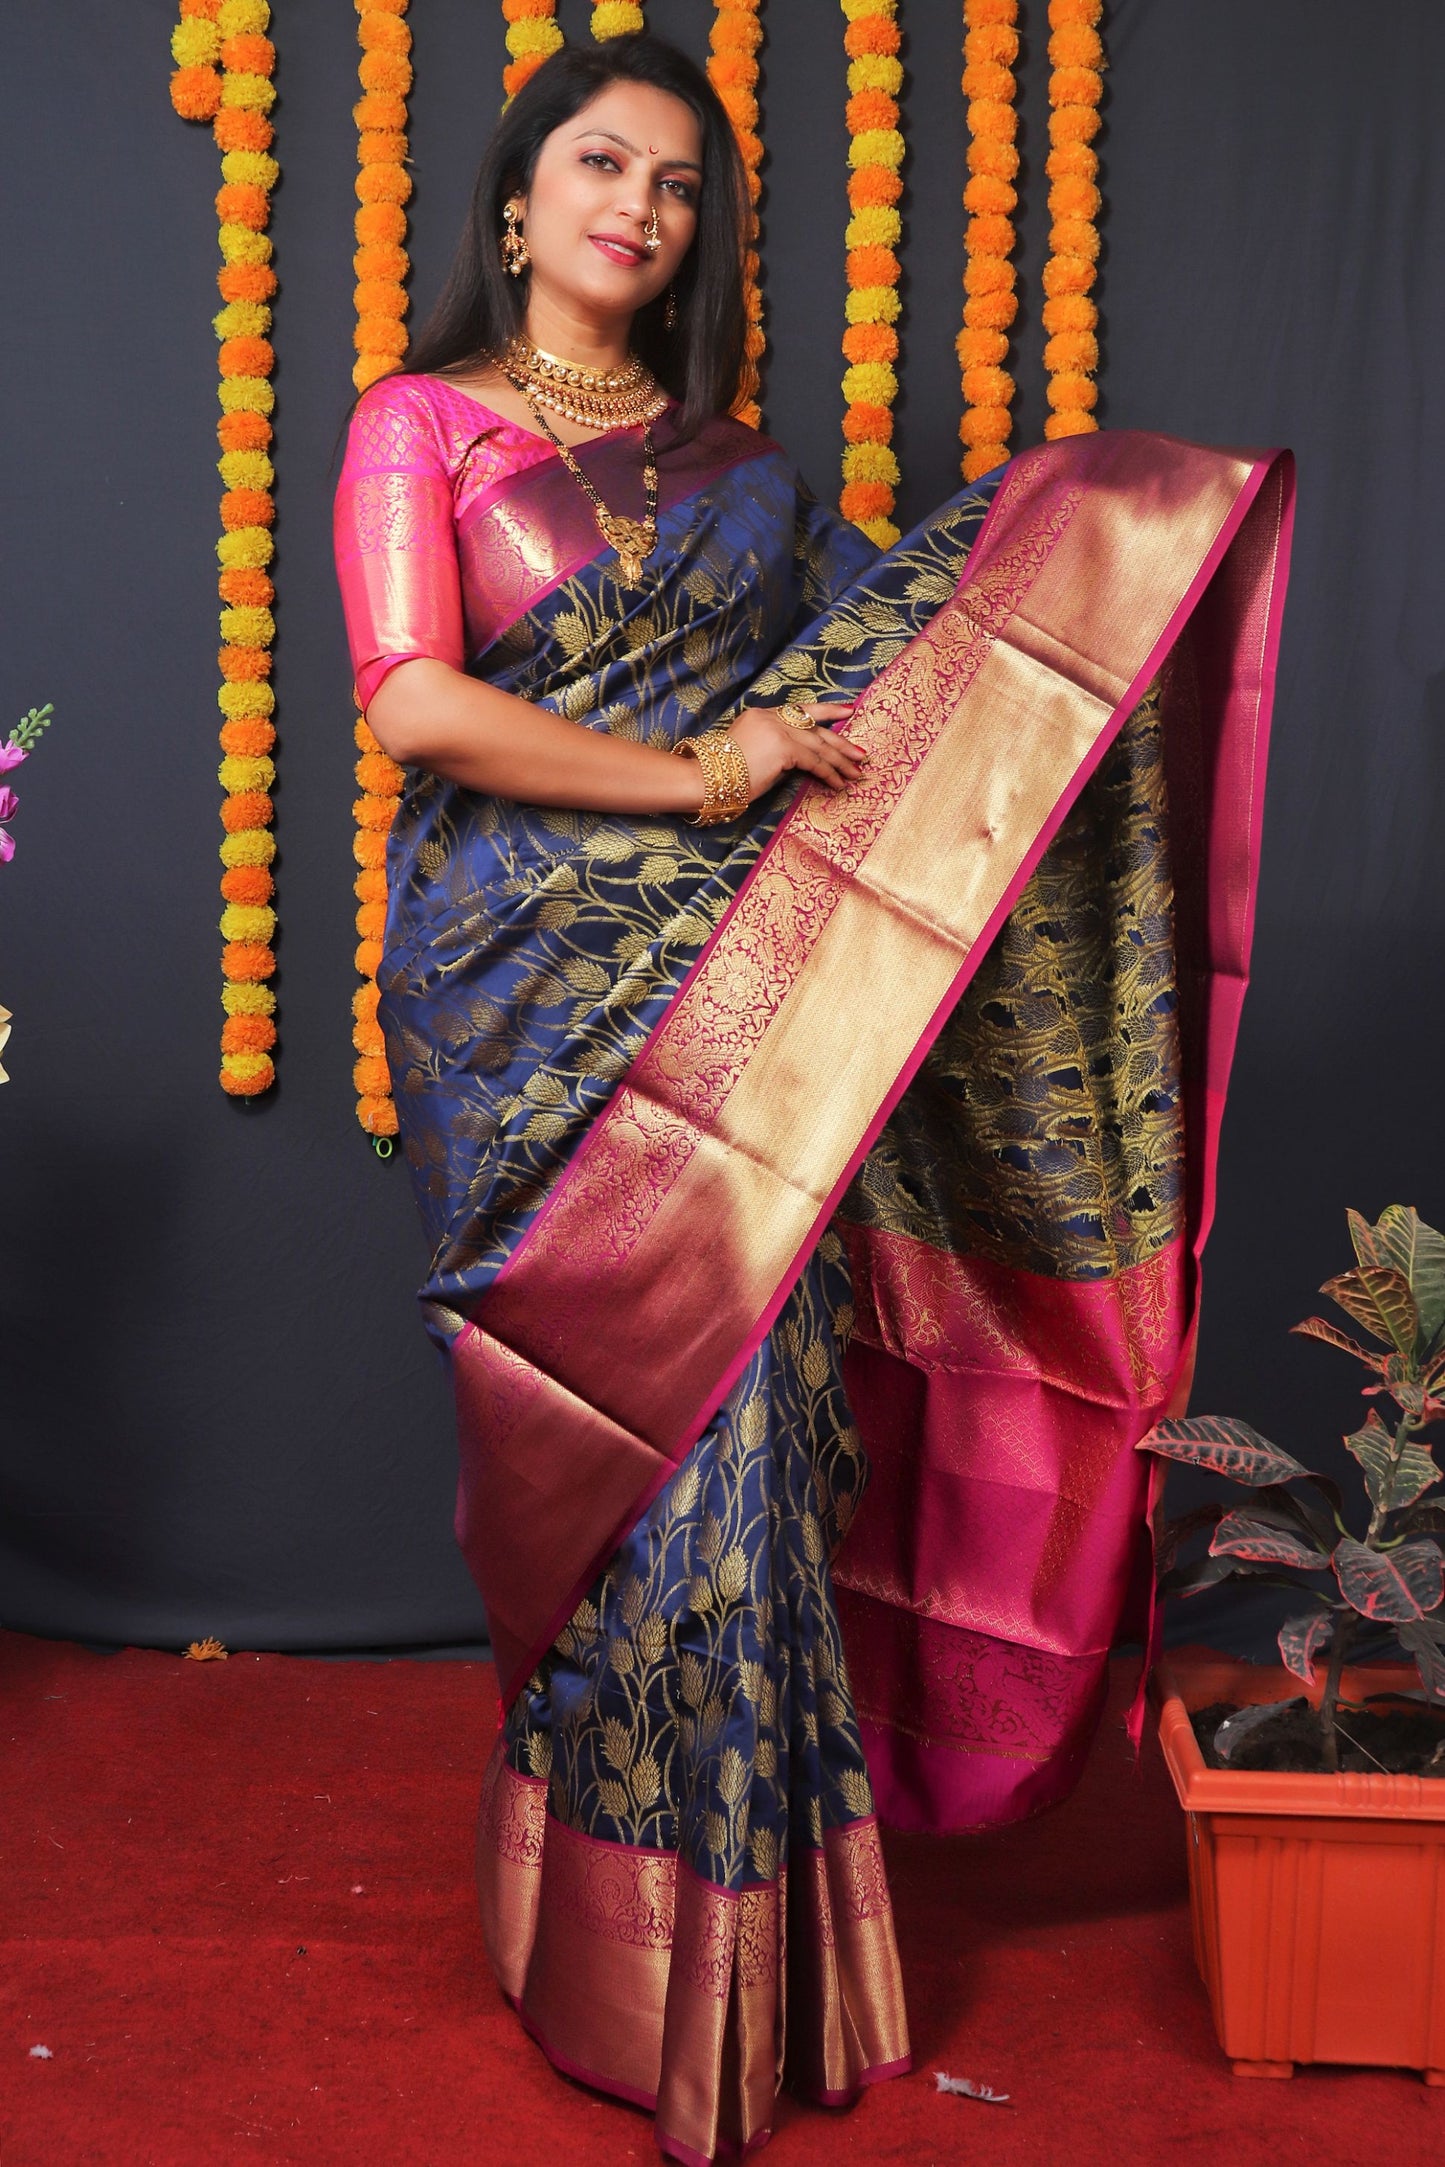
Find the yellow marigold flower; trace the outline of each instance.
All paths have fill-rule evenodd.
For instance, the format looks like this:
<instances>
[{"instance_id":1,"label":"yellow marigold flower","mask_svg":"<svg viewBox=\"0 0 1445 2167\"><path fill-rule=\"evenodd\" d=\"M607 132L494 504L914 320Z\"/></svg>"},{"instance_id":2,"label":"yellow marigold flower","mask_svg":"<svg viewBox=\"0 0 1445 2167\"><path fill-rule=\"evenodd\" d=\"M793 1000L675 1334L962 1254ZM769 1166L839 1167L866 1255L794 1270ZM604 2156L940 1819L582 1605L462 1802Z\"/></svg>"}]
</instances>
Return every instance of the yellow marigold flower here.
<instances>
[{"instance_id":1,"label":"yellow marigold flower","mask_svg":"<svg viewBox=\"0 0 1445 2167\"><path fill-rule=\"evenodd\" d=\"M507 50L515 60L536 54L546 57L561 48L564 42L563 33L555 21L536 18L527 18L509 25L505 41Z\"/></svg>"},{"instance_id":2,"label":"yellow marigold flower","mask_svg":"<svg viewBox=\"0 0 1445 2167\"><path fill-rule=\"evenodd\" d=\"M229 720L254 715L268 715L274 711L275 697L273 688L265 682L223 682L217 689L217 705Z\"/></svg>"},{"instance_id":3,"label":"yellow marigold flower","mask_svg":"<svg viewBox=\"0 0 1445 2167\"><path fill-rule=\"evenodd\" d=\"M865 442L846 446L843 454L842 469L846 481L872 481L883 482L896 487L900 478L900 470L897 458L891 448L883 444Z\"/></svg>"},{"instance_id":4,"label":"yellow marigold flower","mask_svg":"<svg viewBox=\"0 0 1445 2167\"><path fill-rule=\"evenodd\" d=\"M880 206L864 206L853 213L845 232L845 245L849 249L866 246L895 247L901 237L901 215L896 208Z\"/></svg>"},{"instance_id":5,"label":"yellow marigold flower","mask_svg":"<svg viewBox=\"0 0 1445 2167\"><path fill-rule=\"evenodd\" d=\"M901 537L901 530L889 520L882 518L871 518L858 523L862 532L879 547L885 549L892 547Z\"/></svg>"},{"instance_id":6,"label":"yellow marigold flower","mask_svg":"<svg viewBox=\"0 0 1445 2167\"><path fill-rule=\"evenodd\" d=\"M223 37L251 34L263 34L268 28L272 15L268 0L222 0L218 15L218 27Z\"/></svg>"},{"instance_id":7,"label":"yellow marigold flower","mask_svg":"<svg viewBox=\"0 0 1445 2167\"><path fill-rule=\"evenodd\" d=\"M847 20L852 22L872 16L890 19L896 15L896 0L840 0L840 4Z\"/></svg>"},{"instance_id":8,"label":"yellow marigold flower","mask_svg":"<svg viewBox=\"0 0 1445 2167\"><path fill-rule=\"evenodd\" d=\"M219 225L219 244L221 254L225 262L258 265L269 263L273 253L273 243L268 236L238 222L228 221Z\"/></svg>"},{"instance_id":9,"label":"yellow marigold flower","mask_svg":"<svg viewBox=\"0 0 1445 2167\"><path fill-rule=\"evenodd\" d=\"M214 23L202 17L189 17L181 20L171 34L171 52L178 65L183 67L214 65L219 58L221 35Z\"/></svg>"},{"instance_id":10,"label":"yellow marigold flower","mask_svg":"<svg viewBox=\"0 0 1445 2167\"><path fill-rule=\"evenodd\" d=\"M592 12L591 27L594 38L601 41L643 30L645 26L642 8L635 0L597 0Z\"/></svg>"},{"instance_id":11,"label":"yellow marigold flower","mask_svg":"<svg viewBox=\"0 0 1445 2167\"><path fill-rule=\"evenodd\" d=\"M218 380L218 396L220 405L225 412L247 411L268 415L274 410L275 398L274 388L268 379L259 377L231 377Z\"/></svg>"},{"instance_id":12,"label":"yellow marigold flower","mask_svg":"<svg viewBox=\"0 0 1445 2167\"><path fill-rule=\"evenodd\" d=\"M268 829L245 829L223 835L219 848L220 859L228 869L244 866L266 866L273 862L276 849L275 837Z\"/></svg>"},{"instance_id":13,"label":"yellow marigold flower","mask_svg":"<svg viewBox=\"0 0 1445 2167\"><path fill-rule=\"evenodd\" d=\"M268 608L256 606L243 606L223 610L220 614L220 629L223 640L239 645L256 647L268 645L274 637L275 631L274 617Z\"/></svg>"},{"instance_id":14,"label":"yellow marigold flower","mask_svg":"<svg viewBox=\"0 0 1445 2167\"><path fill-rule=\"evenodd\" d=\"M274 540L269 529L259 526L248 526L224 533L217 539L216 550L218 558L224 567L260 569L270 562L274 552Z\"/></svg>"},{"instance_id":15,"label":"yellow marigold flower","mask_svg":"<svg viewBox=\"0 0 1445 2167\"><path fill-rule=\"evenodd\" d=\"M223 79L222 106L268 112L275 101L277 93L274 85L269 78L257 74L228 72Z\"/></svg>"},{"instance_id":16,"label":"yellow marigold flower","mask_svg":"<svg viewBox=\"0 0 1445 2167\"><path fill-rule=\"evenodd\" d=\"M848 164L852 167L877 165L896 170L901 166L905 149L903 137L897 129L863 131L851 139L848 154Z\"/></svg>"},{"instance_id":17,"label":"yellow marigold flower","mask_svg":"<svg viewBox=\"0 0 1445 2167\"><path fill-rule=\"evenodd\" d=\"M891 406L898 393L898 379L892 365L880 362L855 363L845 371L842 381L843 392L848 404L862 403Z\"/></svg>"},{"instance_id":18,"label":"yellow marigold flower","mask_svg":"<svg viewBox=\"0 0 1445 2167\"><path fill-rule=\"evenodd\" d=\"M218 779L225 790L233 794L255 790L269 790L275 778L275 764L269 756L228 755L218 765ZM248 938L252 936L237 935L228 937Z\"/></svg>"},{"instance_id":19,"label":"yellow marigold flower","mask_svg":"<svg viewBox=\"0 0 1445 2167\"><path fill-rule=\"evenodd\" d=\"M212 319L213 328L219 341L235 337L264 337L271 327L272 312L268 304L252 301L235 301L225 305Z\"/></svg>"},{"instance_id":20,"label":"yellow marigold flower","mask_svg":"<svg viewBox=\"0 0 1445 2167\"><path fill-rule=\"evenodd\" d=\"M220 1074L220 1079L224 1087L229 1087L232 1080L245 1085L263 1077L268 1080L274 1072L274 1064L267 1055L255 1053L235 1053L225 1057Z\"/></svg>"},{"instance_id":21,"label":"yellow marigold flower","mask_svg":"<svg viewBox=\"0 0 1445 2167\"><path fill-rule=\"evenodd\" d=\"M872 322L891 323L897 319L901 311L900 295L895 287L859 287L847 293L845 307L846 318L849 323Z\"/></svg>"},{"instance_id":22,"label":"yellow marigold flower","mask_svg":"<svg viewBox=\"0 0 1445 2167\"><path fill-rule=\"evenodd\" d=\"M276 927L276 912L270 905L251 905L229 904L223 912L218 925L225 940L270 942Z\"/></svg>"},{"instance_id":23,"label":"yellow marigold flower","mask_svg":"<svg viewBox=\"0 0 1445 2167\"><path fill-rule=\"evenodd\" d=\"M222 981L222 1004L226 1015L272 1015L276 1006L276 995L270 987L257 983Z\"/></svg>"},{"instance_id":24,"label":"yellow marigold flower","mask_svg":"<svg viewBox=\"0 0 1445 2167\"><path fill-rule=\"evenodd\" d=\"M228 489L242 488L269 491L275 479L275 468L268 454L257 450L224 452L217 462L217 468Z\"/></svg>"},{"instance_id":25,"label":"yellow marigold flower","mask_svg":"<svg viewBox=\"0 0 1445 2167\"><path fill-rule=\"evenodd\" d=\"M224 180L229 183L246 183L267 188L274 187L279 178L280 170L278 161L267 153L243 150L228 151L221 159L221 170Z\"/></svg>"},{"instance_id":26,"label":"yellow marigold flower","mask_svg":"<svg viewBox=\"0 0 1445 2167\"><path fill-rule=\"evenodd\" d=\"M866 54L853 59L848 69L847 85L851 94L867 89L880 91L895 97L901 88L903 79L902 63L896 58L884 55Z\"/></svg>"}]
</instances>

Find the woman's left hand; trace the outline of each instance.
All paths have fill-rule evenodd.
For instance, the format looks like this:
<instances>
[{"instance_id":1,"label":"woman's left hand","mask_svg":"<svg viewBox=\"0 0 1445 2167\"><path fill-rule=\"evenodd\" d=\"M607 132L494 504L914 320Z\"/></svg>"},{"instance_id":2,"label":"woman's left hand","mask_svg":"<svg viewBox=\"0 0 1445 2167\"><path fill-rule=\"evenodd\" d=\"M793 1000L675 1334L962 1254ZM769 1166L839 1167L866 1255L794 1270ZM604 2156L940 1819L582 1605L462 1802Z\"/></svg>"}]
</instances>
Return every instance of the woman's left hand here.
<instances>
[{"instance_id":1,"label":"woman's left hand","mask_svg":"<svg viewBox=\"0 0 1445 2167\"><path fill-rule=\"evenodd\" d=\"M727 727L747 761L753 799L765 794L789 769L803 770L837 791L845 788L862 774L868 755L832 730L818 726L849 715L853 703L808 702L776 707L745 707Z\"/></svg>"}]
</instances>

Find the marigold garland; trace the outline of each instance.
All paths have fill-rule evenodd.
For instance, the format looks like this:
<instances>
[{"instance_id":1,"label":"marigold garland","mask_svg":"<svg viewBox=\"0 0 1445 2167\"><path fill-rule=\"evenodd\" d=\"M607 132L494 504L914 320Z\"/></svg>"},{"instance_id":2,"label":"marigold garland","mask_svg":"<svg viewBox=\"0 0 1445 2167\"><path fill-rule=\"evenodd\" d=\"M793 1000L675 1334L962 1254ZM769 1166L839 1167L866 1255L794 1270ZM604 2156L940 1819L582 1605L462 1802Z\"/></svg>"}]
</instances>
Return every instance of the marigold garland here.
<instances>
[{"instance_id":1,"label":"marigold garland","mask_svg":"<svg viewBox=\"0 0 1445 2167\"><path fill-rule=\"evenodd\" d=\"M1050 410L1044 430L1050 440L1096 430L1097 308L1091 298L1100 245L1096 221L1102 200L1096 182L1098 159L1092 145L1099 128L1104 53L1097 27L1102 13L1101 0L1050 0L1050 151L1048 160L1051 255L1044 269L1047 393Z\"/></svg>"},{"instance_id":2,"label":"marigold garland","mask_svg":"<svg viewBox=\"0 0 1445 2167\"><path fill-rule=\"evenodd\" d=\"M760 281L759 231L760 169L763 147L758 131L758 54L764 39L758 0L719 0L710 32L707 74L729 116L744 164L751 207L744 264L744 303L747 320L744 373L734 413L749 425L759 428L762 418L758 395L761 359L766 347Z\"/></svg>"},{"instance_id":3,"label":"marigold garland","mask_svg":"<svg viewBox=\"0 0 1445 2167\"><path fill-rule=\"evenodd\" d=\"M593 38L600 42L619 36L640 32L645 28L643 9L638 0L595 0L592 10L591 27Z\"/></svg>"},{"instance_id":4,"label":"marigold garland","mask_svg":"<svg viewBox=\"0 0 1445 2167\"><path fill-rule=\"evenodd\" d=\"M508 101L552 53L560 49L564 41L562 32L555 20L556 0L502 0L502 13L508 25L505 43L512 60L503 71L504 88Z\"/></svg>"},{"instance_id":5,"label":"marigold garland","mask_svg":"<svg viewBox=\"0 0 1445 2167\"><path fill-rule=\"evenodd\" d=\"M964 0L965 62L961 85L968 102L968 179L962 200L967 211L964 324L956 342L965 408L958 432L965 447L961 474L970 482L1008 458L1015 382L1007 370L1009 332L1017 313L1016 276L1011 259L1016 243L1013 215L1018 201L1015 185L1018 169L1015 63L1019 52L1017 0Z\"/></svg>"},{"instance_id":6,"label":"marigold garland","mask_svg":"<svg viewBox=\"0 0 1445 2167\"><path fill-rule=\"evenodd\" d=\"M280 171L271 151L274 59L268 0L180 0L180 19L172 35L171 103L182 118L210 121L221 158L222 185L216 197L221 265L217 278L223 306L213 321L219 347L220 540L220 670L222 825L223 1028L220 1083L231 1096L255 1096L274 1081L275 1020L273 876L274 694L271 687L273 521L271 300L277 288L269 236L270 195Z\"/></svg>"},{"instance_id":7,"label":"marigold garland","mask_svg":"<svg viewBox=\"0 0 1445 2167\"><path fill-rule=\"evenodd\" d=\"M412 35L405 18L409 0L357 0L360 98L352 112L358 130L354 270L356 278L353 382L360 391L397 368L407 352L407 212L413 185L406 169ZM381 959L387 896L385 865L386 838L400 798L404 770L387 756L359 711L354 720L355 776L361 794L353 805L357 950L354 963L362 981L353 998L354 1084L359 1125L384 1149L398 1126L378 1012L376 974ZM504 0L504 10L520 27L525 0Z\"/></svg>"},{"instance_id":8,"label":"marigold garland","mask_svg":"<svg viewBox=\"0 0 1445 2167\"><path fill-rule=\"evenodd\" d=\"M843 426L846 442L839 510L882 547L898 541L900 531L891 519L900 469L891 445L898 381L893 365L898 355L900 201L904 141L898 127L902 74L896 0L839 0L848 24L844 45L849 58L847 107L850 221L846 232L848 293L843 351L849 364L841 385L848 404Z\"/></svg>"}]
</instances>

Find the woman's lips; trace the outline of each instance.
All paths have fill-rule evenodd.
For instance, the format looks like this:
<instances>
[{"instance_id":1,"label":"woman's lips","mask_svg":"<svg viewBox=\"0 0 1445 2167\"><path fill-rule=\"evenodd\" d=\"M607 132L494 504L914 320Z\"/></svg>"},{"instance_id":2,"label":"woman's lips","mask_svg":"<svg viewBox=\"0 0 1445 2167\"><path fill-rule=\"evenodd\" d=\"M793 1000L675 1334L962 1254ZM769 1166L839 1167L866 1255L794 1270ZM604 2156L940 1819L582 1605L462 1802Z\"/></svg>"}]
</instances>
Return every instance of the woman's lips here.
<instances>
[{"instance_id":1,"label":"woman's lips","mask_svg":"<svg viewBox=\"0 0 1445 2167\"><path fill-rule=\"evenodd\" d=\"M628 267L637 267L647 261L646 251L611 236L590 235L589 238L594 246L612 262Z\"/></svg>"}]
</instances>

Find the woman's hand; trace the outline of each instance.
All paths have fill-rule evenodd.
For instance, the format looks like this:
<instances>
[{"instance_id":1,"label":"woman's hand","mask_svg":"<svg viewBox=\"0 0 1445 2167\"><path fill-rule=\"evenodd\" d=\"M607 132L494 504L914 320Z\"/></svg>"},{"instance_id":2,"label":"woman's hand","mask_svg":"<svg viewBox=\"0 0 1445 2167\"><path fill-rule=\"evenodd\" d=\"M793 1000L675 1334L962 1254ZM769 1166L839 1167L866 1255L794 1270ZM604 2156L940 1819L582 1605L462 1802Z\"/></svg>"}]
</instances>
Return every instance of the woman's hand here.
<instances>
[{"instance_id":1,"label":"woman's hand","mask_svg":"<svg viewBox=\"0 0 1445 2167\"><path fill-rule=\"evenodd\" d=\"M746 758L754 799L769 791L786 770L797 769L809 773L836 791L846 789L862 772L868 756L829 728L800 726L803 717L820 726L851 713L851 704L809 702L783 707L745 707L727 727ZM799 717L798 723L782 719L787 716Z\"/></svg>"}]
</instances>

